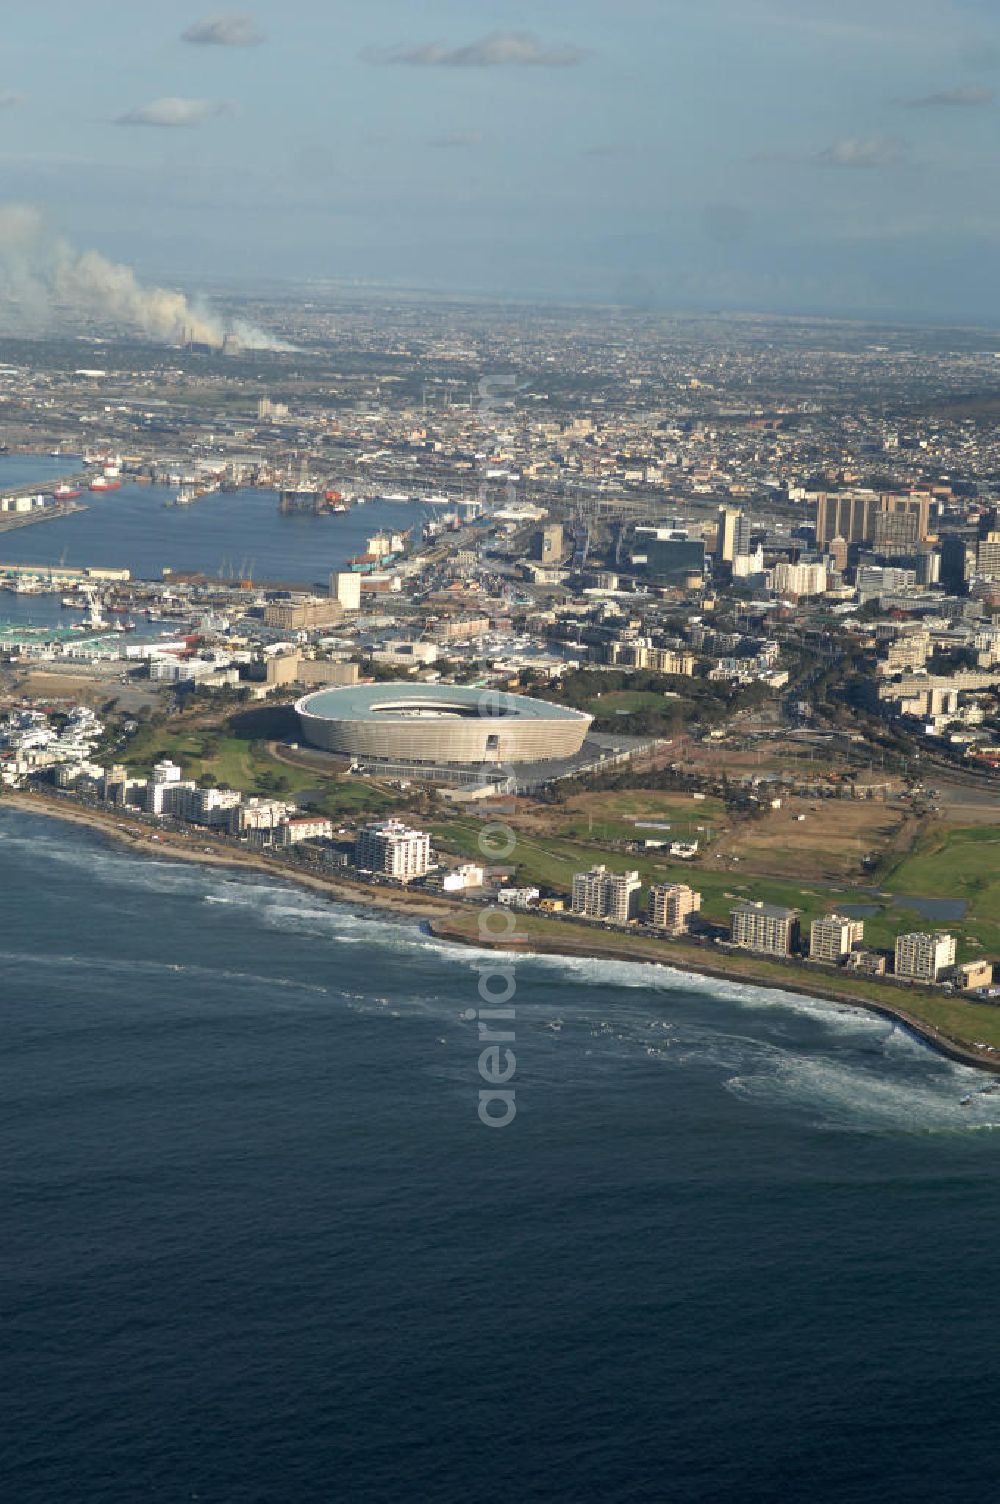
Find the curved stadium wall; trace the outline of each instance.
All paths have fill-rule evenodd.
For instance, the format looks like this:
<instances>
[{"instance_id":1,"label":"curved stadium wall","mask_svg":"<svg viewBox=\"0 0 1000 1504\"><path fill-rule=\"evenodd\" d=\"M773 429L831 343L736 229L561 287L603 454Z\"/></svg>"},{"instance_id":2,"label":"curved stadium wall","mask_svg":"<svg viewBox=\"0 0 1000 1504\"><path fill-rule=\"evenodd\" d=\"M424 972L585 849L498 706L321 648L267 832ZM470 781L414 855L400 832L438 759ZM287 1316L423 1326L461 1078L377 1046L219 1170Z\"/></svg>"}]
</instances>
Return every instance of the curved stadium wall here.
<instances>
[{"instance_id":1,"label":"curved stadium wall","mask_svg":"<svg viewBox=\"0 0 1000 1504\"><path fill-rule=\"evenodd\" d=\"M295 706L304 740L311 746L347 757L440 764L525 763L569 758L579 752L593 719L583 712L525 696L461 686L403 683L351 686L314 692L300 699Z\"/></svg>"}]
</instances>

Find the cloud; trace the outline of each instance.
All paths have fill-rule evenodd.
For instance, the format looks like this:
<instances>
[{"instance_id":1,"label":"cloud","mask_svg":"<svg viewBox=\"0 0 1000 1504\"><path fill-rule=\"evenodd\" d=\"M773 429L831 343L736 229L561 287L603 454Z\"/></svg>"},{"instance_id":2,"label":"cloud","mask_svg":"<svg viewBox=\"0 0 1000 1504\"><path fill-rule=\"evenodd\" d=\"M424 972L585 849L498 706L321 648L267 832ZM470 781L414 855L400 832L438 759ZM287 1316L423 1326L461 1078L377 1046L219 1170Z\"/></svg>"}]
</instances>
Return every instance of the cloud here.
<instances>
[{"instance_id":1,"label":"cloud","mask_svg":"<svg viewBox=\"0 0 1000 1504\"><path fill-rule=\"evenodd\" d=\"M432 147L442 149L467 148L481 144L482 140L481 132L473 131L452 131L430 139L427 144Z\"/></svg>"},{"instance_id":2,"label":"cloud","mask_svg":"<svg viewBox=\"0 0 1000 1504\"><path fill-rule=\"evenodd\" d=\"M173 128L194 126L225 112L228 106L220 102L202 99L165 97L128 111L118 117L115 123L124 126L140 126Z\"/></svg>"},{"instance_id":3,"label":"cloud","mask_svg":"<svg viewBox=\"0 0 1000 1504\"><path fill-rule=\"evenodd\" d=\"M900 101L903 107L917 109L960 107L974 107L994 104L996 97L995 91L990 88L970 86L941 91Z\"/></svg>"},{"instance_id":4,"label":"cloud","mask_svg":"<svg viewBox=\"0 0 1000 1504\"><path fill-rule=\"evenodd\" d=\"M257 45L264 40L251 17L245 14L234 14L225 16L203 19L194 23L182 33L182 40L190 44L215 46L242 47Z\"/></svg>"},{"instance_id":5,"label":"cloud","mask_svg":"<svg viewBox=\"0 0 1000 1504\"><path fill-rule=\"evenodd\" d=\"M568 67L580 63L586 55L582 49L573 45L546 47L530 32L505 31L493 33L466 45L453 48L434 42L408 47L399 46L386 49L367 49L361 54L364 60L372 63L426 67L495 67L499 66Z\"/></svg>"},{"instance_id":6,"label":"cloud","mask_svg":"<svg viewBox=\"0 0 1000 1504\"><path fill-rule=\"evenodd\" d=\"M904 151L901 142L889 137L878 137L860 138L846 138L832 144L814 155L812 162L819 166L853 169L876 169L898 166L903 159Z\"/></svg>"}]
</instances>

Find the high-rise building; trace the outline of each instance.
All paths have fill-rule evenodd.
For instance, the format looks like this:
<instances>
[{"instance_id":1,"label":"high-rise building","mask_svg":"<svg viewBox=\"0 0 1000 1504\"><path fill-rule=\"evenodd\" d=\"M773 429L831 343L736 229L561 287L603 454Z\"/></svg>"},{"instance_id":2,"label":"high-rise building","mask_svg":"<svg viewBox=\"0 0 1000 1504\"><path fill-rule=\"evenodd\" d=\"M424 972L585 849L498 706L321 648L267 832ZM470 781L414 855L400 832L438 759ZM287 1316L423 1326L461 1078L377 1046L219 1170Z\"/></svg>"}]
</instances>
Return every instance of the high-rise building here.
<instances>
[{"instance_id":1,"label":"high-rise building","mask_svg":"<svg viewBox=\"0 0 1000 1504\"><path fill-rule=\"evenodd\" d=\"M799 596L809 596L825 593L828 584L825 564L810 562L788 563L783 561L776 564L773 574L774 590L780 594L789 594Z\"/></svg>"},{"instance_id":2,"label":"high-rise building","mask_svg":"<svg viewBox=\"0 0 1000 1504\"><path fill-rule=\"evenodd\" d=\"M338 602L345 612L359 610L361 602L361 574L352 572L337 571L330 575L329 593L331 597Z\"/></svg>"},{"instance_id":3,"label":"high-rise building","mask_svg":"<svg viewBox=\"0 0 1000 1504\"><path fill-rule=\"evenodd\" d=\"M841 573L846 569L848 560L848 545L846 539L839 535L830 540L827 548L827 552L835 568Z\"/></svg>"},{"instance_id":4,"label":"high-rise building","mask_svg":"<svg viewBox=\"0 0 1000 1504\"><path fill-rule=\"evenodd\" d=\"M1000 532L990 531L978 541L976 556L976 572L979 577L988 581L1000 581Z\"/></svg>"},{"instance_id":5,"label":"high-rise building","mask_svg":"<svg viewBox=\"0 0 1000 1504\"><path fill-rule=\"evenodd\" d=\"M895 947L895 973L901 978L922 982L937 982L943 974L954 966L956 957L956 942L954 936L946 932L912 932L897 936Z\"/></svg>"},{"instance_id":6,"label":"high-rise building","mask_svg":"<svg viewBox=\"0 0 1000 1504\"><path fill-rule=\"evenodd\" d=\"M156 815L169 815L178 813L187 794L196 787L194 780L183 780L181 768L167 758L155 765L145 791L145 807L147 812Z\"/></svg>"},{"instance_id":7,"label":"high-rise building","mask_svg":"<svg viewBox=\"0 0 1000 1504\"><path fill-rule=\"evenodd\" d=\"M562 524L557 523L548 523L543 526L534 538L534 558L544 564L556 565L560 562L564 549L564 537Z\"/></svg>"},{"instance_id":8,"label":"high-rise building","mask_svg":"<svg viewBox=\"0 0 1000 1504\"><path fill-rule=\"evenodd\" d=\"M816 500L815 530L817 547L822 547L838 536L843 537L848 543L869 542L873 535L875 514L878 508L878 499L874 492L846 492L842 493L821 493Z\"/></svg>"},{"instance_id":9,"label":"high-rise building","mask_svg":"<svg viewBox=\"0 0 1000 1504\"><path fill-rule=\"evenodd\" d=\"M382 873L403 882L425 875L431 869L430 835L416 830L395 819L366 825L358 834L355 847L355 865L363 871Z\"/></svg>"},{"instance_id":10,"label":"high-rise building","mask_svg":"<svg viewBox=\"0 0 1000 1504\"><path fill-rule=\"evenodd\" d=\"M846 958L854 947L862 941L864 933L864 925L862 920L835 913L815 919L810 926L810 944L809 953L811 959L831 963L838 963Z\"/></svg>"},{"instance_id":11,"label":"high-rise building","mask_svg":"<svg viewBox=\"0 0 1000 1504\"><path fill-rule=\"evenodd\" d=\"M689 926L691 916L701 910L701 894L684 884L672 883L652 885L648 901L648 923L653 927L675 935L683 933Z\"/></svg>"},{"instance_id":12,"label":"high-rise building","mask_svg":"<svg viewBox=\"0 0 1000 1504\"><path fill-rule=\"evenodd\" d=\"M682 529L639 525L634 529L631 563L644 572L649 579L660 584L682 588L703 580L705 561L705 546L702 538L692 538Z\"/></svg>"},{"instance_id":13,"label":"high-rise building","mask_svg":"<svg viewBox=\"0 0 1000 1504\"><path fill-rule=\"evenodd\" d=\"M975 540L960 532L950 532L942 535L940 551L941 557L940 574L941 582L951 594L963 594L972 572L972 567L975 556Z\"/></svg>"},{"instance_id":14,"label":"high-rise building","mask_svg":"<svg viewBox=\"0 0 1000 1504\"><path fill-rule=\"evenodd\" d=\"M916 512L881 509L874 516L873 545L875 552L887 558L907 557L915 553L917 549L920 520Z\"/></svg>"},{"instance_id":15,"label":"high-rise building","mask_svg":"<svg viewBox=\"0 0 1000 1504\"><path fill-rule=\"evenodd\" d=\"M719 507L715 551L715 560L720 563L732 563L736 557L749 554L751 533L750 519L745 512L724 507Z\"/></svg>"},{"instance_id":16,"label":"high-rise building","mask_svg":"<svg viewBox=\"0 0 1000 1504\"><path fill-rule=\"evenodd\" d=\"M761 902L746 901L735 905L731 911L731 937L733 945L763 954L787 956L798 941L799 921L794 910Z\"/></svg>"},{"instance_id":17,"label":"high-rise building","mask_svg":"<svg viewBox=\"0 0 1000 1504\"><path fill-rule=\"evenodd\" d=\"M815 526L817 547L823 547L839 534L849 543L873 543L878 515L915 518L916 542L924 541L928 538L931 500L930 495L860 492L822 493L817 497ZM892 524L887 521L879 525L891 529ZM899 522L900 527L909 526Z\"/></svg>"},{"instance_id":18,"label":"high-rise building","mask_svg":"<svg viewBox=\"0 0 1000 1504\"><path fill-rule=\"evenodd\" d=\"M641 884L637 870L622 874L611 873L601 864L587 872L574 874L572 889L572 912L587 918L608 919L615 923L625 924L637 917L640 911Z\"/></svg>"}]
</instances>

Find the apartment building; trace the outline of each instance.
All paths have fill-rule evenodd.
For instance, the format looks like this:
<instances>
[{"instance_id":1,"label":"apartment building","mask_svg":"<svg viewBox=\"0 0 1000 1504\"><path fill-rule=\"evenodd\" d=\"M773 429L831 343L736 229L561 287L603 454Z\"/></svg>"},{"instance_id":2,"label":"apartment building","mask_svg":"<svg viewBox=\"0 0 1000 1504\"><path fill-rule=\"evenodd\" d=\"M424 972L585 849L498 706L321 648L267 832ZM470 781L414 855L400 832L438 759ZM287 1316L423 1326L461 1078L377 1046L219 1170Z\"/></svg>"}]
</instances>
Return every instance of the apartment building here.
<instances>
[{"instance_id":1,"label":"apartment building","mask_svg":"<svg viewBox=\"0 0 1000 1504\"><path fill-rule=\"evenodd\" d=\"M862 920L835 913L831 913L814 920L810 927L809 955L811 960L836 964L845 960L855 946L862 942L864 934L864 924Z\"/></svg>"},{"instance_id":2,"label":"apartment building","mask_svg":"<svg viewBox=\"0 0 1000 1504\"><path fill-rule=\"evenodd\" d=\"M408 882L427 873L431 867L430 834L410 828L398 819L369 824L358 833L355 846L355 864L360 870L384 874L402 882Z\"/></svg>"},{"instance_id":3,"label":"apartment building","mask_svg":"<svg viewBox=\"0 0 1000 1504\"><path fill-rule=\"evenodd\" d=\"M685 884L672 883L652 885L649 895L647 919L650 926L674 935L682 934L688 929L691 917L700 911L702 895Z\"/></svg>"},{"instance_id":4,"label":"apartment building","mask_svg":"<svg viewBox=\"0 0 1000 1504\"><path fill-rule=\"evenodd\" d=\"M625 924L638 917L640 910L641 884L637 870L620 874L609 872L604 865L597 865L587 872L575 874L572 887L572 912L587 918L609 920L614 923Z\"/></svg>"},{"instance_id":5,"label":"apartment building","mask_svg":"<svg viewBox=\"0 0 1000 1504\"><path fill-rule=\"evenodd\" d=\"M895 947L895 971L897 976L912 981L931 983L939 981L946 972L955 966L956 942L954 936L946 932L911 932L897 936Z\"/></svg>"},{"instance_id":6,"label":"apartment building","mask_svg":"<svg viewBox=\"0 0 1000 1504\"><path fill-rule=\"evenodd\" d=\"M784 956L789 955L798 941L799 923L795 910L761 902L746 901L735 905L731 911L731 938L734 945L757 953Z\"/></svg>"}]
</instances>

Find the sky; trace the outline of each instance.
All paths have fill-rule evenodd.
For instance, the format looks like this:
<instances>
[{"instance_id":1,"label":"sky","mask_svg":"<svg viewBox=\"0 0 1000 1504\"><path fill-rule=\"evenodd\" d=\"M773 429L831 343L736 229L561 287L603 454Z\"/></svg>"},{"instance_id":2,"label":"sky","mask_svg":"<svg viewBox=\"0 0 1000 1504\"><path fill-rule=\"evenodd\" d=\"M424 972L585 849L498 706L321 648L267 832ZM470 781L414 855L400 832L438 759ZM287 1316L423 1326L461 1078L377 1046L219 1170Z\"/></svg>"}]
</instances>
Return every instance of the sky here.
<instances>
[{"instance_id":1,"label":"sky","mask_svg":"<svg viewBox=\"0 0 1000 1504\"><path fill-rule=\"evenodd\" d=\"M6 0L0 68L0 201L39 206L56 235L135 265L141 275L194 288L305 280L507 297L594 300L668 309L718 309L1000 321L1000 4L993 0L463 0L258 0L246 7L178 0Z\"/></svg>"}]
</instances>

